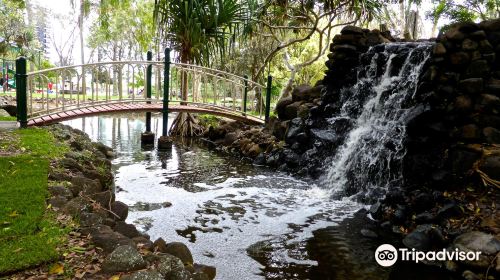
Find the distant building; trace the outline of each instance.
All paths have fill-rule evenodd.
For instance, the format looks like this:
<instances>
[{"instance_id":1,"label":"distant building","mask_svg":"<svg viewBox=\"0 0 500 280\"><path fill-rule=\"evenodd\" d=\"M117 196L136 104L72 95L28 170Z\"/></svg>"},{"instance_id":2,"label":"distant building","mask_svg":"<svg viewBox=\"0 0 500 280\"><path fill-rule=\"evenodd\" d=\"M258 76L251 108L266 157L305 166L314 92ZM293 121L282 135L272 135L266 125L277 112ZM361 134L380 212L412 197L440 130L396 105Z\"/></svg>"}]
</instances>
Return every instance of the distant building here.
<instances>
[{"instance_id":1,"label":"distant building","mask_svg":"<svg viewBox=\"0 0 500 280\"><path fill-rule=\"evenodd\" d=\"M35 31L35 34L40 44L40 48L43 53L45 58L48 58L49 54L50 44L50 26L48 22L49 16L50 16L50 12L47 8L36 5L28 5L27 9L28 15L28 20L29 24L33 26Z\"/></svg>"}]
</instances>

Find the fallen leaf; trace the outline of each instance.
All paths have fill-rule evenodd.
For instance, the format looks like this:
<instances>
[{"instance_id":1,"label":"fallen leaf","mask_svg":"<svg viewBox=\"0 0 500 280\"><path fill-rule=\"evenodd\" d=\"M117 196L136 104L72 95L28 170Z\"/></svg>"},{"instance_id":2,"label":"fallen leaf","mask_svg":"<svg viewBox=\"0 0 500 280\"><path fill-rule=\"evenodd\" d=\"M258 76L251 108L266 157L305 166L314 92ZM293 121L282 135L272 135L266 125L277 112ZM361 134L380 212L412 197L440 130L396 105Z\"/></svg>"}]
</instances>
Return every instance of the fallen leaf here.
<instances>
[{"instance_id":1,"label":"fallen leaf","mask_svg":"<svg viewBox=\"0 0 500 280\"><path fill-rule=\"evenodd\" d=\"M120 278L120 276L119 275L115 275L111 277L110 276L109 280L119 280Z\"/></svg>"},{"instance_id":2,"label":"fallen leaf","mask_svg":"<svg viewBox=\"0 0 500 280\"><path fill-rule=\"evenodd\" d=\"M60 275L64 273L64 266L60 263L56 263L52 265L49 270L49 274L55 274Z\"/></svg>"},{"instance_id":3,"label":"fallen leaf","mask_svg":"<svg viewBox=\"0 0 500 280\"><path fill-rule=\"evenodd\" d=\"M12 217L13 217L13 218L18 216L20 215L16 212L18 211L14 211L7 216Z\"/></svg>"}]
</instances>

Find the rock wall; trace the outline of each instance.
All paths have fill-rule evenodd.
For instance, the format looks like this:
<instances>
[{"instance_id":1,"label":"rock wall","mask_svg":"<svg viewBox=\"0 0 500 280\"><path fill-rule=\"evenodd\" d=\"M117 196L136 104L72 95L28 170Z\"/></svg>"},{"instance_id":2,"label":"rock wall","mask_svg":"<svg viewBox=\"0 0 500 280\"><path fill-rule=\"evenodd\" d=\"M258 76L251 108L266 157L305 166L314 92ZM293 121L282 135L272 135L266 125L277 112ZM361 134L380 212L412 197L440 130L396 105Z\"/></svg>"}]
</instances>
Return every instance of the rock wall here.
<instances>
[{"instance_id":1,"label":"rock wall","mask_svg":"<svg viewBox=\"0 0 500 280\"><path fill-rule=\"evenodd\" d=\"M426 184L440 188L452 185L464 185L470 179L475 179L470 170L478 167L496 180L500 180L500 150L491 149L491 145L500 143L500 20L492 20L477 24L471 23L454 25L445 33L440 34L434 47L432 62L420 85L419 94L423 102L428 105L428 110L409 123L406 165L406 177L409 183L417 185ZM490 155L486 158L484 151L489 146Z\"/></svg>"},{"instance_id":2,"label":"rock wall","mask_svg":"<svg viewBox=\"0 0 500 280\"><path fill-rule=\"evenodd\" d=\"M352 86L357 80L357 70L361 55L367 51L370 47L384 43L395 41L389 33L382 33L377 30L370 30L352 26L348 26L342 29L341 34L334 36L330 49L329 60L325 63L328 69L325 74L325 78L313 87L305 85L298 86L292 92L292 96L279 101L276 108L279 119L271 123L270 130L278 139L284 139L285 147L273 151L265 156L265 160L258 162L277 167L281 170L288 171L301 175L317 177L324 173L324 159L332 155L337 147L342 143L343 137L349 127L348 123L331 128L327 123L327 119L335 114L342 105L339 91L344 88Z\"/></svg>"}]
</instances>

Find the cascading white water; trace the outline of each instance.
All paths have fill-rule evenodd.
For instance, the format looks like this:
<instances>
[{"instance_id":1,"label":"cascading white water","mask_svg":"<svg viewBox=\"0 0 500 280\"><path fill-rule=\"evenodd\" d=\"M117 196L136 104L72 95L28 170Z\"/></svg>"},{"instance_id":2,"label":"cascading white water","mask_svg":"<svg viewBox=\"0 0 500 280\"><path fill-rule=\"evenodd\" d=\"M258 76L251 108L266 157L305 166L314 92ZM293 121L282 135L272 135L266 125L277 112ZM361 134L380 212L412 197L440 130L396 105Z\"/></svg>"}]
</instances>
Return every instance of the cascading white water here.
<instances>
[{"instance_id":1,"label":"cascading white water","mask_svg":"<svg viewBox=\"0 0 500 280\"><path fill-rule=\"evenodd\" d=\"M327 170L324 183L336 195L351 195L362 192L368 197L375 197L383 194L388 187L400 184L402 180L402 160L405 154L404 142L406 134L406 124L411 117L422 110L422 106L414 106L412 100L415 96L419 77L430 54L430 44L404 43L395 43L371 48L365 55L366 64L358 69L358 81L356 85L342 90L340 99L342 103L341 112L328 121L334 126L336 120L349 119L353 125L352 129L346 134L344 143L332 158L331 165Z\"/></svg>"}]
</instances>

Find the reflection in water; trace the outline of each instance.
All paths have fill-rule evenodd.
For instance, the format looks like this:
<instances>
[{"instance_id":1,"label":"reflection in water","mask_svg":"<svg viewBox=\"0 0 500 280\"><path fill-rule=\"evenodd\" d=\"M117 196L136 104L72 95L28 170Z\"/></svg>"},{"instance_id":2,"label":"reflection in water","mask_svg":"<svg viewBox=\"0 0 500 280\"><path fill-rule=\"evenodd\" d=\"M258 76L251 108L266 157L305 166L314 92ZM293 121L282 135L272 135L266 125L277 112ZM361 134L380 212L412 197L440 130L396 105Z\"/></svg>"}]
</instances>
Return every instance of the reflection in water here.
<instances>
[{"instance_id":1,"label":"reflection in water","mask_svg":"<svg viewBox=\"0 0 500 280\"><path fill-rule=\"evenodd\" d=\"M310 182L295 179L289 176L253 166L229 157L224 157L193 142L180 144L175 142L171 151L159 152L154 149L141 149L140 134L145 130L144 115L122 115L91 117L65 122L76 128L83 129L91 138L114 148L118 156L113 162L116 175L116 198L132 207L127 222L134 223L154 239L161 237L168 242L179 241L186 243L192 251L196 262L217 266L217 279L309 279L312 268L318 263L309 259L306 249L306 240L311 237L314 230L334 225L361 207L352 201L331 201L327 192L314 186ZM157 136L161 131L161 117L154 114L152 127Z\"/></svg>"}]
</instances>

